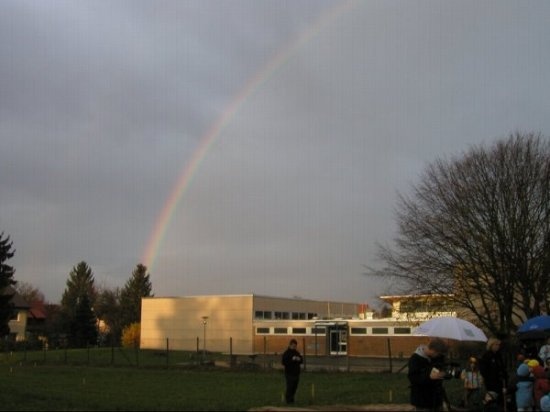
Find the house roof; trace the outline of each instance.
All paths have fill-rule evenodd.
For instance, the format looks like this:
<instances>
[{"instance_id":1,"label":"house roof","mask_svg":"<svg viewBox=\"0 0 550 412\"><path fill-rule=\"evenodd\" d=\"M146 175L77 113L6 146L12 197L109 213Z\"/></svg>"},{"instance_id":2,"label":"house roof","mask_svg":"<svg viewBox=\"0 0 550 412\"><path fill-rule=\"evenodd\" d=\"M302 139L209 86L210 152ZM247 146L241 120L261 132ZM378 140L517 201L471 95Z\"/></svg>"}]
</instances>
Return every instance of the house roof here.
<instances>
[{"instance_id":1,"label":"house roof","mask_svg":"<svg viewBox=\"0 0 550 412\"><path fill-rule=\"evenodd\" d=\"M39 320L43 320L47 318L46 311L43 302L33 302L29 310L29 316L34 319Z\"/></svg>"}]
</instances>

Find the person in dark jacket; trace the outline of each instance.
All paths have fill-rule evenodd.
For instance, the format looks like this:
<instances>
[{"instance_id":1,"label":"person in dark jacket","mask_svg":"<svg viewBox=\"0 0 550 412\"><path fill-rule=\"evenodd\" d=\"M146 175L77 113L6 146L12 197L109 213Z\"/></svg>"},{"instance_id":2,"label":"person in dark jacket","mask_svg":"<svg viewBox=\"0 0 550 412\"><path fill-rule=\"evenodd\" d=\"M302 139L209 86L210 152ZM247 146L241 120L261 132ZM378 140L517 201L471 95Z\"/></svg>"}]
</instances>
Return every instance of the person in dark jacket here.
<instances>
[{"instance_id":1,"label":"person in dark jacket","mask_svg":"<svg viewBox=\"0 0 550 412\"><path fill-rule=\"evenodd\" d=\"M301 365L303 361L301 354L297 351L297 342L295 339L291 339L288 347L282 355L282 365L284 366L284 370L286 385L286 390L285 397L286 403L294 403L295 394L297 390L298 386L301 369Z\"/></svg>"},{"instance_id":2,"label":"person in dark jacket","mask_svg":"<svg viewBox=\"0 0 550 412\"><path fill-rule=\"evenodd\" d=\"M445 342L442 339L436 338L430 341L427 345L420 345L408 360L408 377L410 384L410 403L418 409L423 410L438 411L442 409L444 399L442 382L447 373L443 370L444 358L448 348Z\"/></svg>"},{"instance_id":3,"label":"person in dark jacket","mask_svg":"<svg viewBox=\"0 0 550 412\"><path fill-rule=\"evenodd\" d=\"M497 401L500 408L504 410L506 400L507 376L506 367L501 354L501 341L496 338L489 338L486 347L486 351L482 356L480 360L480 371L483 377L486 391L495 393L497 397Z\"/></svg>"}]
</instances>

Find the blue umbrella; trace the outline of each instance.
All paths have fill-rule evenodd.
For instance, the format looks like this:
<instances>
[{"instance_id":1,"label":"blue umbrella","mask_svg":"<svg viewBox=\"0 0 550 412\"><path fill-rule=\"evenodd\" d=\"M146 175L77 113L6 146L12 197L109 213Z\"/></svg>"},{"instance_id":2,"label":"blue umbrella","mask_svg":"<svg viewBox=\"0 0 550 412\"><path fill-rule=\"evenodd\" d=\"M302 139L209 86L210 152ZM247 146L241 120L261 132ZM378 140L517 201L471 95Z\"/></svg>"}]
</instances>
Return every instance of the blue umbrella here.
<instances>
[{"instance_id":1,"label":"blue umbrella","mask_svg":"<svg viewBox=\"0 0 550 412\"><path fill-rule=\"evenodd\" d=\"M541 315L527 320L519 327L518 332L518 336L521 338L531 339L544 338L550 335L550 315Z\"/></svg>"}]
</instances>

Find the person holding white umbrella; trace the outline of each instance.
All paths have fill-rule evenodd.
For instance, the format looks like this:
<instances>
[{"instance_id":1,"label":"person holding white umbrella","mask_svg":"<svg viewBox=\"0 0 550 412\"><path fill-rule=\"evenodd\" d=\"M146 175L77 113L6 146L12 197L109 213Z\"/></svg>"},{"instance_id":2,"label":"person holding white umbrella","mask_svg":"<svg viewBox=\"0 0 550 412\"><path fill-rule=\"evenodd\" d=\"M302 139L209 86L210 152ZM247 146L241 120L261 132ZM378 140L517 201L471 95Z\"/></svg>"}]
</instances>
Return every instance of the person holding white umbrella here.
<instances>
[{"instance_id":1,"label":"person holding white umbrella","mask_svg":"<svg viewBox=\"0 0 550 412\"><path fill-rule=\"evenodd\" d=\"M438 411L442 409L444 395L442 382L446 375L445 371L441 370L444 364L444 357L448 349L448 345L441 338L434 338L426 345L420 345L409 359L408 366L408 377L410 384L410 403L418 409L423 410Z\"/></svg>"},{"instance_id":2,"label":"person holding white umbrella","mask_svg":"<svg viewBox=\"0 0 550 412\"><path fill-rule=\"evenodd\" d=\"M418 409L440 411L444 402L449 403L441 380L449 378L448 371L441 371L444 367L444 356L448 350L448 346L443 339L458 341L477 341L484 342L488 339L483 331L470 322L453 316L443 316L433 318L421 324L413 330L413 335L431 337L432 339L427 346L423 345L419 346L416 351L409 359L409 371L408 376L411 383L411 404ZM453 377L458 377L452 372Z\"/></svg>"}]
</instances>

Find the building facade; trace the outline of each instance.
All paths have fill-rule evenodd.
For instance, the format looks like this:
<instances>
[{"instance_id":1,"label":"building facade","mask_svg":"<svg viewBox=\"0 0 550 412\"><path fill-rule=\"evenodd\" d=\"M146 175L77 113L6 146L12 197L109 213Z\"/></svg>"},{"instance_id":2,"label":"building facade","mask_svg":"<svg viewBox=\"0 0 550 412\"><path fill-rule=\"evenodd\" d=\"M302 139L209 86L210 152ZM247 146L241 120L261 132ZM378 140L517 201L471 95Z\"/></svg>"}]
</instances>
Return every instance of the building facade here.
<instances>
[{"instance_id":1,"label":"building facade","mask_svg":"<svg viewBox=\"0 0 550 412\"><path fill-rule=\"evenodd\" d=\"M426 337L412 336L412 331L423 319L419 317L406 316L404 311L394 310L391 317L375 320L366 305L342 302L281 298L249 294L176 297L151 297L142 299L141 330L140 345L142 349L166 349L208 351L237 354L277 354L285 350L291 337L297 339L303 351L310 355L391 356L399 357L409 356L419 344L427 341ZM384 297L395 307L397 301L396 297Z\"/></svg>"},{"instance_id":2,"label":"building facade","mask_svg":"<svg viewBox=\"0 0 550 412\"><path fill-rule=\"evenodd\" d=\"M13 305L13 312L8 324L9 330L10 328L9 339L13 342L18 342L26 340L26 334L27 324L30 306L11 285L2 290L1 294L11 295L11 302Z\"/></svg>"}]
</instances>

